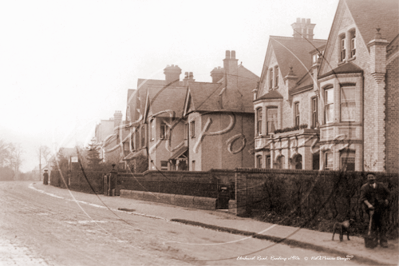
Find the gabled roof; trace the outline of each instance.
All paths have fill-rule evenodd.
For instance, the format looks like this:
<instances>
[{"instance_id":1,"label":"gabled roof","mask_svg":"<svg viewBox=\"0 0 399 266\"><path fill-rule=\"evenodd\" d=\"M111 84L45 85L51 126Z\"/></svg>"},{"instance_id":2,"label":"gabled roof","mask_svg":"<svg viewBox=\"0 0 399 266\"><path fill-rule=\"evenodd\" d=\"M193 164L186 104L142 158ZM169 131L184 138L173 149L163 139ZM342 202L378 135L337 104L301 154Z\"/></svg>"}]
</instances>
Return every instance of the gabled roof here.
<instances>
[{"instance_id":1,"label":"gabled roof","mask_svg":"<svg viewBox=\"0 0 399 266\"><path fill-rule=\"evenodd\" d=\"M151 90L149 95L150 105L149 107L152 114L155 114L164 111L169 110L174 112L175 117L182 117L182 115L184 104L184 100L186 93L187 87L178 86L180 87L162 87ZM158 115L164 117L168 116L169 118L169 113L163 113Z\"/></svg>"},{"instance_id":2,"label":"gabled roof","mask_svg":"<svg viewBox=\"0 0 399 266\"><path fill-rule=\"evenodd\" d=\"M224 86L223 84L219 83L195 82L190 84L189 85L189 90L191 94L190 96L193 106L191 106L192 110L199 111L211 111L216 109L219 110L218 105L218 96Z\"/></svg>"},{"instance_id":3,"label":"gabled roof","mask_svg":"<svg viewBox=\"0 0 399 266\"><path fill-rule=\"evenodd\" d=\"M256 99L255 101L266 99L283 99L283 97L278 91L274 90L271 91Z\"/></svg>"},{"instance_id":4,"label":"gabled roof","mask_svg":"<svg viewBox=\"0 0 399 266\"><path fill-rule=\"evenodd\" d=\"M163 111L173 111L175 117L181 117L183 109L184 99L186 93L187 87L183 86L183 82L179 81L172 84L166 84L166 81L162 80L144 79L138 79L138 89L134 99L131 100L131 109L136 109L130 111L135 113L132 120L135 121L139 119L140 115L147 116L145 115L160 113L159 115L157 116L169 117L169 113L161 113ZM136 110L140 110L140 113ZM145 120L147 117L144 117Z\"/></svg>"},{"instance_id":5,"label":"gabled roof","mask_svg":"<svg viewBox=\"0 0 399 266\"><path fill-rule=\"evenodd\" d=\"M324 74L318 77L319 79L333 74L335 75L336 74L355 73L363 73L363 71L360 67L355 64L351 62L349 62L339 66L331 71Z\"/></svg>"},{"instance_id":6,"label":"gabled roof","mask_svg":"<svg viewBox=\"0 0 399 266\"><path fill-rule=\"evenodd\" d=\"M184 101L191 99L192 106L189 107L193 111L205 111L236 112L253 112L253 106L252 101L253 95L252 90L256 88L259 77L240 64L238 67L238 73L237 86L227 87L226 90L225 82L221 83L193 82L189 84L189 94ZM188 108L188 103L186 103L184 108ZM189 110L185 110L185 112L189 112Z\"/></svg>"},{"instance_id":7,"label":"gabled roof","mask_svg":"<svg viewBox=\"0 0 399 266\"><path fill-rule=\"evenodd\" d=\"M312 88L313 88L314 83L311 75L307 73L300 81L298 81L297 85L289 91L290 95L291 95L304 91L308 90Z\"/></svg>"},{"instance_id":8,"label":"gabled roof","mask_svg":"<svg viewBox=\"0 0 399 266\"><path fill-rule=\"evenodd\" d=\"M345 1L360 32L366 44L370 42L374 37L376 33L376 28L381 28L380 32L383 38L390 42L399 34L399 0L345 0Z\"/></svg>"},{"instance_id":9,"label":"gabled roof","mask_svg":"<svg viewBox=\"0 0 399 266\"><path fill-rule=\"evenodd\" d=\"M309 70L312 64L312 60L310 52L316 49L325 45L327 41L318 39L311 40L307 40L302 38L286 37L274 36L270 36L270 43L275 54L282 76L285 77L290 71L291 66L296 76L301 77Z\"/></svg>"}]
</instances>

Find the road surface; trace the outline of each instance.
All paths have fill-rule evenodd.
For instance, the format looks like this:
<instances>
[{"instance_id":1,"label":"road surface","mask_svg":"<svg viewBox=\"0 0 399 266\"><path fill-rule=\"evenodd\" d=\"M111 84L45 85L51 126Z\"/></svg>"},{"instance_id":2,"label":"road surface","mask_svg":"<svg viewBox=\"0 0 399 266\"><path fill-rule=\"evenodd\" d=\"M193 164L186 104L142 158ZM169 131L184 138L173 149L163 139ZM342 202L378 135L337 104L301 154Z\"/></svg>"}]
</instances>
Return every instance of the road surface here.
<instances>
[{"instance_id":1,"label":"road surface","mask_svg":"<svg viewBox=\"0 0 399 266\"><path fill-rule=\"evenodd\" d=\"M44 193L42 184L30 182L6 182L0 182L0 265L191 265L350 265L355 265L355 261L328 261L328 254L282 245L275 245L269 248L273 243L268 241L245 237L172 222L165 219L159 219L115 211L115 208L98 204L89 204L73 200L81 198L97 200L98 196L74 192L68 193L63 189L54 188L59 194ZM313 261L303 259L324 255L324 259Z\"/></svg>"}]
</instances>

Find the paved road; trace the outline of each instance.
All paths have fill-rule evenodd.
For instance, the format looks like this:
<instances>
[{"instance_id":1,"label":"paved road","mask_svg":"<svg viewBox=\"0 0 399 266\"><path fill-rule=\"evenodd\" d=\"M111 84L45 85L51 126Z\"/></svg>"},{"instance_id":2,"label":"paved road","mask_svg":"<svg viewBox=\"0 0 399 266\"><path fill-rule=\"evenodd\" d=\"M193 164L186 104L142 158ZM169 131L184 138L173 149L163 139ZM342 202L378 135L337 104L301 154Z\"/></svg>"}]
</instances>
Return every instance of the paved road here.
<instances>
[{"instance_id":1,"label":"paved road","mask_svg":"<svg viewBox=\"0 0 399 266\"><path fill-rule=\"evenodd\" d=\"M329 255L283 245L276 245L259 252L253 252L272 245L271 242L224 233L148 217L119 212L109 206L92 205L76 202L73 198L96 198L96 195L90 195L74 192L70 194L60 189L58 194L41 193L41 183L32 187L32 182L0 182L0 265L343 265L354 265L354 261L329 261ZM320 256L318 261L310 258ZM306 256L309 260L305 261Z\"/></svg>"}]
</instances>

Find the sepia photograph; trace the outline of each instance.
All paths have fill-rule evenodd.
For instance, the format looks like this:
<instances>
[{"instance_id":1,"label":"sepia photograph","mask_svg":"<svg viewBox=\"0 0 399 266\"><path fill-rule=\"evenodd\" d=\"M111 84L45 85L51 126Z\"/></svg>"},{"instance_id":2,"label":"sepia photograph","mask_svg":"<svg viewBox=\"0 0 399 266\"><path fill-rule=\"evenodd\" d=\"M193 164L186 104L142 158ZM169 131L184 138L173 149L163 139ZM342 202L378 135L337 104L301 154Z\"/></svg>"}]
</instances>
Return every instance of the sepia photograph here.
<instances>
[{"instance_id":1,"label":"sepia photograph","mask_svg":"<svg viewBox=\"0 0 399 266\"><path fill-rule=\"evenodd\" d=\"M0 266L205 265L399 265L399 0L202 0L54 0L2 0L0 4L0 238Z\"/></svg>"}]
</instances>

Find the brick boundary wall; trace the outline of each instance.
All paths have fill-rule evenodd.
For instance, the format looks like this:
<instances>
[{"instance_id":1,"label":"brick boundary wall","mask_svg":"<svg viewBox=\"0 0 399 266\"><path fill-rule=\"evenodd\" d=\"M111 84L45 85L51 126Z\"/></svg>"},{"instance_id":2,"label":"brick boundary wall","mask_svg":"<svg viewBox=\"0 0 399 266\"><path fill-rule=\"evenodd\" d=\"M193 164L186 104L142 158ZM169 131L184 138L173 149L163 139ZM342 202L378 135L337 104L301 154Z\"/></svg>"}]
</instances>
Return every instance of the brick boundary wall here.
<instances>
[{"instance_id":1,"label":"brick boundary wall","mask_svg":"<svg viewBox=\"0 0 399 266\"><path fill-rule=\"evenodd\" d=\"M359 201L361 187L366 181L367 172L312 171L302 170L249 169L237 168L235 172L235 190L236 198L235 202L231 202L231 212L238 216L251 216L253 211L260 211L264 213L276 213L282 217L300 217L304 220L314 218L334 221L352 218L358 221L364 221L365 214ZM399 174L376 172L377 182L383 182L391 192L390 203L386 219L390 235L397 237L399 233L398 220L398 188Z\"/></svg>"},{"instance_id":2,"label":"brick boundary wall","mask_svg":"<svg viewBox=\"0 0 399 266\"><path fill-rule=\"evenodd\" d=\"M181 195L163 193L149 192L130 190L126 190L122 189L120 192L120 196L124 198L129 198L138 200L142 200L155 202L173 205L184 207L194 208L206 210L216 210L216 203L217 199L215 198L200 197Z\"/></svg>"},{"instance_id":3,"label":"brick boundary wall","mask_svg":"<svg viewBox=\"0 0 399 266\"><path fill-rule=\"evenodd\" d=\"M70 189L76 191L87 193L102 194L103 192L103 176L106 174L103 172L85 171L86 178L82 171L69 171L61 173L62 172L58 171L51 171L50 180L50 185L62 188Z\"/></svg>"},{"instance_id":4,"label":"brick boundary wall","mask_svg":"<svg viewBox=\"0 0 399 266\"><path fill-rule=\"evenodd\" d=\"M234 189L234 170L215 170L213 169L209 171L158 171L150 170L140 174L118 173L116 194L119 195L121 189L140 191L162 193L192 196L200 197L217 198L218 192L218 186L226 185Z\"/></svg>"}]
</instances>

